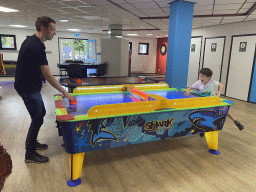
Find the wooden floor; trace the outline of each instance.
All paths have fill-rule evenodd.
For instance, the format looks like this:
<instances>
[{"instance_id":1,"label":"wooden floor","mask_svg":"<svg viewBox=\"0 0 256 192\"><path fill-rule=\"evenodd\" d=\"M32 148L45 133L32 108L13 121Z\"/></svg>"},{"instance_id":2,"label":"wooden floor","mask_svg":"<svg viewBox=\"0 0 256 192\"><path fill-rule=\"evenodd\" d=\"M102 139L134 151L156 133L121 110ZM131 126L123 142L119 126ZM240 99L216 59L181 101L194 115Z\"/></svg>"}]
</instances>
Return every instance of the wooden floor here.
<instances>
[{"instance_id":1,"label":"wooden floor","mask_svg":"<svg viewBox=\"0 0 256 192\"><path fill-rule=\"evenodd\" d=\"M30 124L30 117L22 101L13 88L13 84L7 85L9 89L4 88L0 102L0 140L11 156L13 164L12 174L7 178L3 192L71 192L75 191L92 192L159 192L166 191L181 192L194 191L199 192L203 191L210 192L220 191L231 192L252 192L256 191L256 105L251 103L231 99L234 103L231 108L231 113L245 126L245 130L240 131L230 119L226 120L223 130L219 132L219 147L220 155L216 156L209 153L205 139L197 135L147 143L85 153L85 159L81 176L82 184L74 188L68 187L66 183L69 178L68 161L69 156L61 146L62 138L58 136L58 132L55 123L55 118L53 94L59 93L46 82L42 90L43 99L44 99L47 111L44 123L39 133L39 142L49 144L49 149L39 153L50 157L50 162L43 164L24 164L25 145L25 141L28 128ZM0 81L5 80L0 77Z\"/></svg>"}]
</instances>

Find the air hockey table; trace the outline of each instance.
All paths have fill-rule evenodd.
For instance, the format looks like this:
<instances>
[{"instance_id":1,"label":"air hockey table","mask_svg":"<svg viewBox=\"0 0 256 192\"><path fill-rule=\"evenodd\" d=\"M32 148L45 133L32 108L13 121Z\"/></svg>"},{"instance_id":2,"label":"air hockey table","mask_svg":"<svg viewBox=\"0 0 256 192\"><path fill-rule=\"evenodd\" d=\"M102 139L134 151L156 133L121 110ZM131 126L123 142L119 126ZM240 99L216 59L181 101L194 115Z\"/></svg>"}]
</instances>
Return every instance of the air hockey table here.
<instances>
[{"instance_id":1,"label":"air hockey table","mask_svg":"<svg viewBox=\"0 0 256 192\"><path fill-rule=\"evenodd\" d=\"M222 129L230 106L233 102L216 97L207 97L193 91L189 96L184 95L186 89L169 88L167 84L163 83L156 83L154 84L133 84L115 85L95 86L77 87L72 94L77 100L77 104L70 104L66 97L58 94L54 96L56 111L56 119L59 135L63 137L65 151L70 154L70 180L66 183L70 186L76 186L81 183L80 174L81 174L84 157L84 153L90 151L100 150L122 146L154 141L203 133L205 133L206 142L212 154L219 154L218 147L218 131Z\"/></svg>"}]
</instances>

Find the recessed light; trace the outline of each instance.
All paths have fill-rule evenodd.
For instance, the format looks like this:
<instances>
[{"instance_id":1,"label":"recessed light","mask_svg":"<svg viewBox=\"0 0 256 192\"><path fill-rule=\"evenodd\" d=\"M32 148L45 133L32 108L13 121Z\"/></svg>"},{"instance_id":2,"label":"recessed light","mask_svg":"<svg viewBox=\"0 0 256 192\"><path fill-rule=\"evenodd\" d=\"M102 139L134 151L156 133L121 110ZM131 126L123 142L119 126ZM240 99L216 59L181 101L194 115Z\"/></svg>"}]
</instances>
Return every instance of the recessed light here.
<instances>
[{"instance_id":1,"label":"recessed light","mask_svg":"<svg viewBox=\"0 0 256 192\"><path fill-rule=\"evenodd\" d=\"M122 38L122 36L114 36L117 38Z\"/></svg>"},{"instance_id":2,"label":"recessed light","mask_svg":"<svg viewBox=\"0 0 256 192\"><path fill-rule=\"evenodd\" d=\"M76 31L74 32L81 31L80 29L79 29L66 29L70 31Z\"/></svg>"},{"instance_id":3,"label":"recessed light","mask_svg":"<svg viewBox=\"0 0 256 192\"><path fill-rule=\"evenodd\" d=\"M95 16L82 16L82 18L84 18L88 20L92 20L103 19L101 17Z\"/></svg>"},{"instance_id":4,"label":"recessed light","mask_svg":"<svg viewBox=\"0 0 256 192\"><path fill-rule=\"evenodd\" d=\"M63 22L69 22L69 20L67 19L61 19L58 21Z\"/></svg>"},{"instance_id":5,"label":"recessed light","mask_svg":"<svg viewBox=\"0 0 256 192\"><path fill-rule=\"evenodd\" d=\"M8 25L12 27L23 28L27 27L28 26L18 25Z\"/></svg>"},{"instance_id":6,"label":"recessed light","mask_svg":"<svg viewBox=\"0 0 256 192\"><path fill-rule=\"evenodd\" d=\"M150 36L154 34L146 34Z\"/></svg>"},{"instance_id":7,"label":"recessed light","mask_svg":"<svg viewBox=\"0 0 256 192\"><path fill-rule=\"evenodd\" d=\"M18 10L12 9L0 6L0 11L3 12L16 12L20 10Z\"/></svg>"},{"instance_id":8,"label":"recessed light","mask_svg":"<svg viewBox=\"0 0 256 192\"><path fill-rule=\"evenodd\" d=\"M138 34L127 34L127 36L138 36Z\"/></svg>"}]
</instances>

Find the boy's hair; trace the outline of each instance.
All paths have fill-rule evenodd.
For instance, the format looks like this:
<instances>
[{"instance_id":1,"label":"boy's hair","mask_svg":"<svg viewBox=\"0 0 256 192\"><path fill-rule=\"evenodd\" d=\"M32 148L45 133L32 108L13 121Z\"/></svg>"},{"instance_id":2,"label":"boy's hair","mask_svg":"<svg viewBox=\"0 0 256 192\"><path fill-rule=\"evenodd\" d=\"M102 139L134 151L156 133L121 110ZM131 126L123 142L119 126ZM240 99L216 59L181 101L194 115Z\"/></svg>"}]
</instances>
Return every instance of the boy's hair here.
<instances>
[{"instance_id":1,"label":"boy's hair","mask_svg":"<svg viewBox=\"0 0 256 192\"><path fill-rule=\"evenodd\" d=\"M212 70L208 68L203 68L200 70L201 71L199 72L207 77L211 77L213 74Z\"/></svg>"},{"instance_id":2,"label":"boy's hair","mask_svg":"<svg viewBox=\"0 0 256 192\"><path fill-rule=\"evenodd\" d=\"M46 16L41 16L43 17L38 17L35 23L35 24L37 31L40 31L41 30L41 26L44 26L47 30L50 23L55 23L53 24L57 23L52 19L51 18Z\"/></svg>"}]
</instances>

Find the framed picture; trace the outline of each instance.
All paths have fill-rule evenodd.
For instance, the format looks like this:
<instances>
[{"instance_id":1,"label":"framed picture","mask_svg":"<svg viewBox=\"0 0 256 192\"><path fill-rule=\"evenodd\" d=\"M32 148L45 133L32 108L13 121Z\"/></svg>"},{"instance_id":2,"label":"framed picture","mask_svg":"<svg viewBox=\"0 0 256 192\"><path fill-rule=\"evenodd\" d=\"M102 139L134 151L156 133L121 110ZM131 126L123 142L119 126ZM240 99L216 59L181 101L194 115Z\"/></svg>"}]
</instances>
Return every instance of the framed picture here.
<instances>
[{"instance_id":1,"label":"framed picture","mask_svg":"<svg viewBox=\"0 0 256 192\"><path fill-rule=\"evenodd\" d=\"M191 44L191 52L195 52L196 46L196 44Z\"/></svg>"},{"instance_id":2,"label":"framed picture","mask_svg":"<svg viewBox=\"0 0 256 192\"><path fill-rule=\"evenodd\" d=\"M217 43L212 43L211 46L211 52L216 52L217 47Z\"/></svg>"},{"instance_id":3,"label":"framed picture","mask_svg":"<svg viewBox=\"0 0 256 192\"><path fill-rule=\"evenodd\" d=\"M0 34L0 50L17 50L16 40L16 36L14 35L8 35Z\"/></svg>"},{"instance_id":4,"label":"framed picture","mask_svg":"<svg viewBox=\"0 0 256 192\"><path fill-rule=\"evenodd\" d=\"M246 52L247 42L240 42L239 51L240 52Z\"/></svg>"},{"instance_id":5,"label":"framed picture","mask_svg":"<svg viewBox=\"0 0 256 192\"><path fill-rule=\"evenodd\" d=\"M160 48L160 51L162 55L165 55L167 51L166 45L164 44L162 44Z\"/></svg>"},{"instance_id":6,"label":"framed picture","mask_svg":"<svg viewBox=\"0 0 256 192\"><path fill-rule=\"evenodd\" d=\"M149 49L149 43L139 43L139 55L148 55Z\"/></svg>"}]
</instances>

